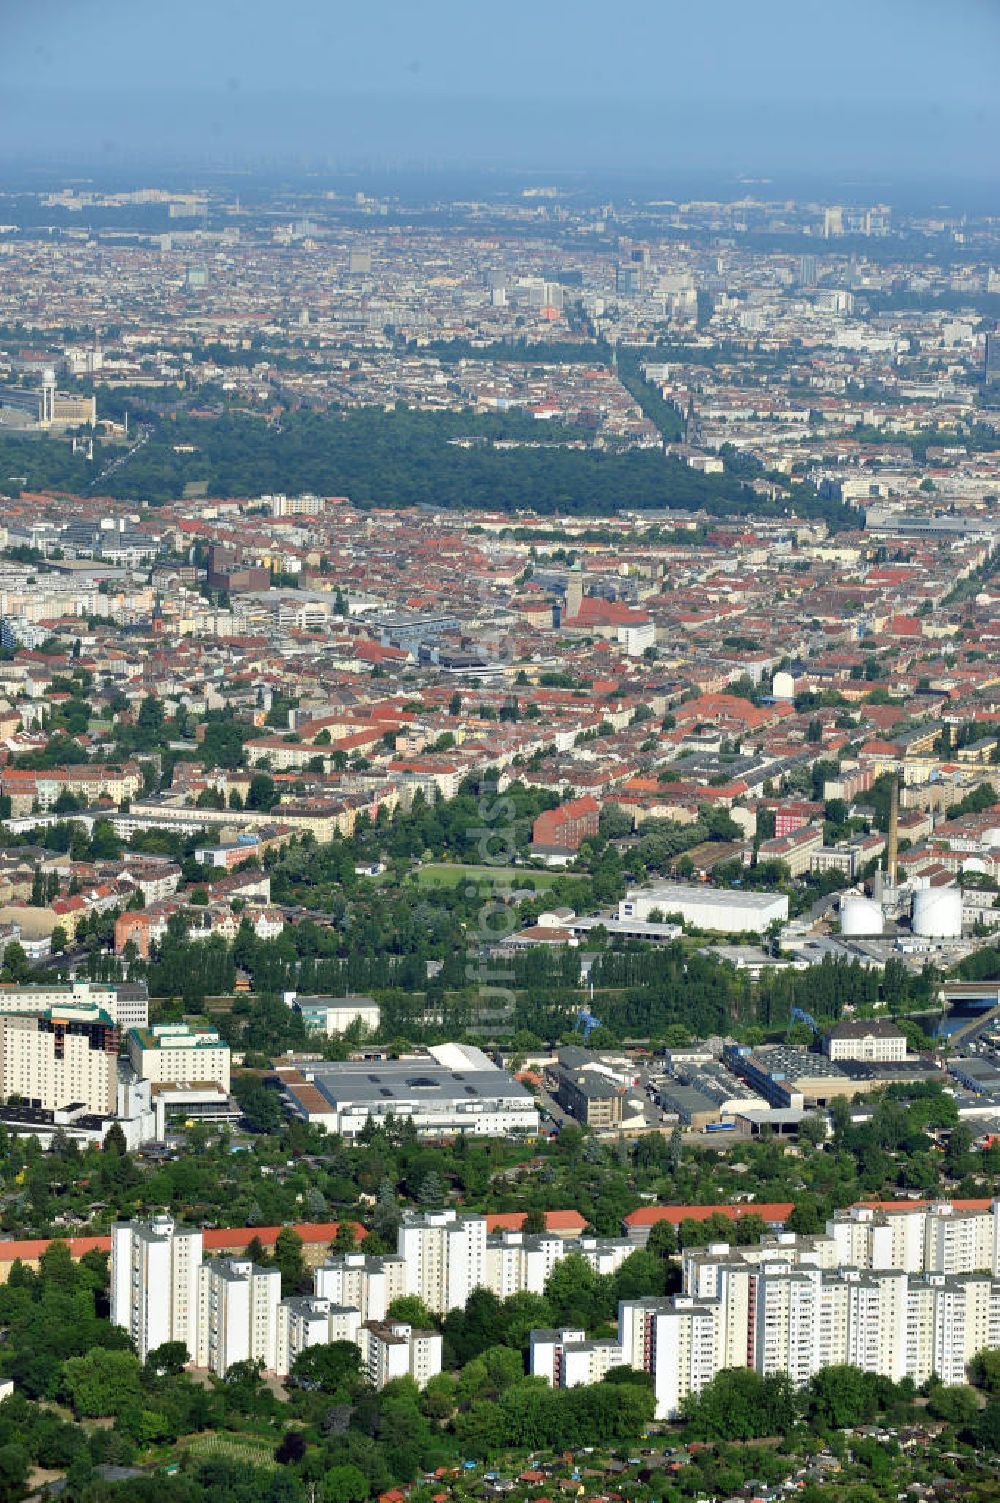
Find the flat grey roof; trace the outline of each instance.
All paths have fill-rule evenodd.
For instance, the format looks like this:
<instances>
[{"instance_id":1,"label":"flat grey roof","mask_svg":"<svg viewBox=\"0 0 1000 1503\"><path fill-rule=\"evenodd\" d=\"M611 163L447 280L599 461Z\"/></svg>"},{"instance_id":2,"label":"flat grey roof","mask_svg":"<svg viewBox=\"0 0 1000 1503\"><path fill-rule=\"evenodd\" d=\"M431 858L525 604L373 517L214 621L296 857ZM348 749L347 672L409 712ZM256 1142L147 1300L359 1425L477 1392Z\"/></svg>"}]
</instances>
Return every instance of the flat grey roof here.
<instances>
[{"instance_id":1,"label":"flat grey roof","mask_svg":"<svg viewBox=\"0 0 1000 1503\"><path fill-rule=\"evenodd\" d=\"M693 902L708 906L722 903L745 909L755 911L772 906L784 894L715 887L703 884L667 883L656 882L638 889L628 889L625 900L634 899Z\"/></svg>"},{"instance_id":2,"label":"flat grey roof","mask_svg":"<svg viewBox=\"0 0 1000 1503\"><path fill-rule=\"evenodd\" d=\"M312 1062L301 1071L332 1104L345 1105L371 1103L412 1102L416 1100L437 1101L489 1099L499 1096L519 1098L530 1104L533 1100L529 1092L500 1068L456 1070L447 1068L428 1059L382 1062Z\"/></svg>"}]
</instances>

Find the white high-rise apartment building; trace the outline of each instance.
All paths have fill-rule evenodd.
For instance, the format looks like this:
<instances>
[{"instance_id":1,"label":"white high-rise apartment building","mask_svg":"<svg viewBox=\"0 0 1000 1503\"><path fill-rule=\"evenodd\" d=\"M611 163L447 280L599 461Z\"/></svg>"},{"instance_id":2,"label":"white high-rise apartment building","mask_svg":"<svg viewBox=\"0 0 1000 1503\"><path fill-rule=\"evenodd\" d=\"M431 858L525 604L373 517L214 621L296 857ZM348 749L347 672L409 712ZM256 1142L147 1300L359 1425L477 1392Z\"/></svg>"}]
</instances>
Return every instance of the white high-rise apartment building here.
<instances>
[{"instance_id":1,"label":"white high-rise apartment building","mask_svg":"<svg viewBox=\"0 0 1000 1503\"><path fill-rule=\"evenodd\" d=\"M373 1387L380 1389L395 1378L411 1376L419 1388L424 1388L431 1377L440 1374L443 1342L440 1333L415 1329L405 1322L368 1321L360 1327L358 1336L362 1368Z\"/></svg>"},{"instance_id":2,"label":"white high-rise apartment building","mask_svg":"<svg viewBox=\"0 0 1000 1503\"><path fill-rule=\"evenodd\" d=\"M1000 1200L985 1209L957 1207L948 1202L897 1208L852 1207L835 1213L826 1230L836 1245L838 1265L869 1269L901 1269L909 1273L934 1272L957 1274L987 1271L1000 1276Z\"/></svg>"},{"instance_id":3,"label":"white high-rise apartment building","mask_svg":"<svg viewBox=\"0 0 1000 1503\"><path fill-rule=\"evenodd\" d=\"M283 1299L278 1308L277 1347L277 1374L284 1377L290 1372L297 1357L309 1347L342 1341L358 1344L361 1321L360 1313L356 1308L332 1305L328 1299L313 1295Z\"/></svg>"},{"instance_id":4,"label":"white high-rise apartment building","mask_svg":"<svg viewBox=\"0 0 1000 1503\"><path fill-rule=\"evenodd\" d=\"M176 1228L171 1218L163 1216L146 1223L136 1222L115 1225L112 1232L111 1278L111 1322L127 1330L143 1362L150 1352L168 1341L183 1341L192 1360L197 1351L198 1273L203 1259L201 1230Z\"/></svg>"},{"instance_id":5,"label":"white high-rise apartment building","mask_svg":"<svg viewBox=\"0 0 1000 1503\"><path fill-rule=\"evenodd\" d=\"M504 1231L487 1239L482 1283L501 1300L522 1291L542 1294L547 1280L556 1264L570 1254L579 1254L598 1274L613 1274L635 1248L628 1239L587 1237L568 1239L553 1233L527 1234L521 1231Z\"/></svg>"},{"instance_id":6,"label":"white high-rise apartment building","mask_svg":"<svg viewBox=\"0 0 1000 1503\"><path fill-rule=\"evenodd\" d=\"M111 1322L128 1330L141 1359L167 1341L183 1341L191 1360L222 1376L235 1361L258 1360L274 1370L277 1354L277 1308L280 1297L280 1273L275 1269L261 1269L242 1259L203 1260L203 1238L199 1229L177 1227L170 1217L160 1216L149 1222L117 1224L112 1231L111 1280Z\"/></svg>"},{"instance_id":7,"label":"white high-rise apartment building","mask_svg":"<svg viewBox=\"0 0 1000 1503\"><path fill-rule=\"evenodd\" d=\"M281 1298L281 1276L277 1268L262 1268L245 1259L222 1258L203 1263L199 1271L199 1307L196 1363L221 1377L237 1362L261 1362L266 1370L276 1370L278 1356L278 1309Z\"/></svg>"},{"instance_id":8,"label":"white high-rise apartment building","mask_svg":"<svg viewBox=\"0 0 1000 1503\"><path fill-rule=\"evenodd\" d=\"M763 1377L780 1372L787 1373L798 1384L806 1383L818 1366L818 1354L816 1336L818 1298L821 1276L820 1270L803 1267L792 1269L783 1264L764 1264L753 1275L750 1292L752 1328L754 1333L753 1366Z\"/></svg>"},{"instance_id":9,"label":"white high-rise apartment building","mask_svg":"<svg viewBox=\"0 0 1000 1503\"><path fill-rule=\"evenodd\" d=\"M530 1372L536 1376L544 1376L551 1385L557 1387L587 1386L603 1379L611 1368L626 1365L623 1348L617 1340L589 1340L584 1330L577 1328L533 1330L530 1334Z\"/></svg>"},{"instance_id":10,"label":"white high-rise apartment building","mask_svg":"<svg viewBox=\"0 0 1000 1503\"><path fill-rule=\"evenodd\" d=\"M767 1237L758 1248L733 1249L723 1244L689 1252L683 1263L684 1294L672 1298L625 1301L619 1307L618 1345L623 1363L653 1375L658 1419L675 1417L685 1396L698 1390L725 1368L750 1367L762 1374L785 1373L801 1386L823 1367L846 1364L899 1381L907 1376L919 1385L935 1375L948 1385L965 1382L969 1362L982 1347L1000 1348L1000 1277L975 1267L990 1246L996 1210L953 1213L951 1207L914 1208L893 1228L866 1217L839 1217L836 1238L881 1259L892 1244L908 1262L946 1262L965 1271L942 1271L935 1268L828 1266L830 1238ZM607 1369L605 1354L581 1332L532 1332L532 1371L559 1385L598 1381Z\"/></svg>"},{"instance_id":11,"label":"white high-rise apartment building","mask_svg":"<svg viewBox=\"0 0 1000 1503\"><path fill-rule=\"evenodd\" d=\"M684 1295L669 1299L652 1298L620 1303L618 1340L590 1341L582 1329L532 1330L530 1337L530 1371L555 1386L568 1388L600 1381L614 1367L623 1365L653 1374L657 1417L677 1415L684 1398L691 1392L699 1392L719 1370L716 1358L721 1307L717 1301L701 1303Z\"/></svg>"},{"instance_id":12,"label":"white high-rise apartment building","mask_svg":"<svg viewBox=\"0 0 1000 1503\"><path fill-rule=\"evenodd\" d=\"M409 1293L418 1295L433 1314L444 1314L454 1308L464 1307L472 1291L485 1283L486 1261L486 1218L478 1215L459 1216L453 1209L416 1214L405 1218L398 1231L397 1249L406 1264Z\"/></svg>"},{"instance_id":13,"label":"white high-rise apartment building","mask_svg":"<svg viewBox=\"0 0 1000 1503\"><path fill-rule=\"evenodd\" d=\"M362 1253L350 1253L331 1257L313 1273L316 1294L334 1305L357 1308L362 1320L384 1320L389 1307L394 1300L407 1292L407 1265L401 1256L369 1257Z\"/></svg>"}]
</instances>

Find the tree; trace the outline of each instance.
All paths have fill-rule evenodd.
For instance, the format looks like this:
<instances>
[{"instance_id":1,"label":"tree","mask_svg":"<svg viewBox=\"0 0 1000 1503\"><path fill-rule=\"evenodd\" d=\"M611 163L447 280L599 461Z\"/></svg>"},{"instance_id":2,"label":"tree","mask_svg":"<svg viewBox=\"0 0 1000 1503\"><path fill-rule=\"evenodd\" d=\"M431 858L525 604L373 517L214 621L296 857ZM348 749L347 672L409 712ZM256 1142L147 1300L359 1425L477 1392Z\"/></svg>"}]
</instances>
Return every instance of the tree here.
<instances>
[{"instance_id":1,"label":"tree","mask_svg":"<svg viewBox=\"0 0 1000 1503\"><path fill-rule=\"evenodd\" d=\"M190 1357L184 1341L175 1340L164 1343L149 1352L145 1365L147 1372L155 1376L179 1376Z\"/></svg>"},{"instance_id":2,"label":"tree","mask_svg":"<svg viewBox=\"0 0 1000 1503\"><path fill-rule=\"evenodd\" d=\"M294 1229L286 1226L281 1229L276 1238L274 1254L274 1263L280 1271L283 1297L304 1292L310 1282L302 1251L303 1245L302 1239Z\"/></svg>"},{"instance_id":3,"label":"tree","mask_svg":"<svg viewBox=\"0 0 1000 1503\"><path fill-rule=\"evenodd\" d=\"M56 925L51 932L50 941L51 949L53 953L61 953L66 949L67 943L67 933L65 928L61 925Z\"/></svg>"},{"instance_id":4,"label":"tree","mask_svg":"<svg viewBox=\"0 0 1000 1503\"><path fill-rule=\"evenodd\" d=\"M280 796L277 790L273 779L267 773L257 773L251 778L246 799L246 808L269 811L279 802Z\"/></svg>"},{"instance_id":5,"label":"tree","mask_svg":"<svg viewBox=\"0 0 1000 1503\"><path fill-rule=\"evenodd\" d=\"M522 1233L529 1235L540 1235L546 1231L546 1217L545 1212L539 1209L532 1209L527 1212L522 1227Z\"/></svg>"},{"instance_id":6,"label":"tree","mask_svg":"<svg viewBox=\"0 0 1000 1503\"><path fill-rule=\"evenodd\" d=\"M840 1429L857 1426L873 1419L880 1409L885 1387L885 1380L849 1365L842 1364L825 1367L815 1374L809 1385L808 1396L811 1419L816 1427L822 1429Z\"/></svg>"},{"instance_id":7,"label":"tree","mask_svg":"<svg viewBox=\"0 0 1000 1503\"><path fill-rule=\"evenodd\" d=\"M402 1295L392 1301L387 1312L390 1319L408 1324L417 1329L429 1329L435 1326L434 1317L422 1299L416 1295Z\"/></svg>"},{"instance_id":8,"label":"tree","mask_svg":"<svg viewBox=\"0 0 1000 1503\"><path fill-rule=\"evenodd\" d=\"M978 1444L994 1453L1000 1448L1000 1400L992 1398L981 1413L976 1428L976 1437Z\"/></svg>"},{"instance_id":9,"label":"tree","mask_svg":"<svg viewBox=\"0 0 1000 1503\"><path fill-rule=\"evenodd\" d=\"M569 1322L589 1327L599 1315L599 1292L598 1276L587 1261L579 1254L573 1253L556 1263L545 1285L545 1295L551 1304L558 1324Z\"/></svg>"},{"instance_id":10,"label":"tree","mask_svg":"<svg viewBox=\"0 0 1000 1503\"><path fill-rule=\"evenodd\" d=\"M323 1496L327 1503L362 1503L368 1498L370 1489L366 1475L353 1463L345 1463L330 1468L323 1477Z\"/></svg>"},{"instance_id":11,"label":"tree","mask_svg":"<svg viewBox=\"0 0 1000 1503\"><path fill-rule=\"evenodd\" d=\"M984 1348L975 1355L970 1364L969 1373L972 1383L991 1394L1000 1393L1000 1351Z\"/></svg>"},{"instance_id":12,"label":"tree","mask_svg":"<svg viewBox=\"0 0 1000 1503\"><path fill-rule=\"evenodd\" d=\"M164 721L164 711L162 703L152 696L148 696L142 700L137 718L137 725L143 731L155 733L162 729Z\"/></svg>"},{"instance_id":13,"label":"tree","mask_svg":"<svg viewBox=\"0 0 1000 1503\"><path fill-rule=\"evenodd\" d=\"M292 1382L298 1386L317 1389L325 1394L348 1398L356 1392L361 1383L360 1353L356 1344L349 1341L336 1341L331 1343L310 1347L298 1354L293 1363L290 1374Z\"/></svg>"},{"instance_id":14,"label":"tree","mask_svg":"<svg viewBox=\"0 0 1000 1503\"><path fill-rule=\"evenodd\" d=\"M650 1231L646 1247L647 1251L662 1259L670 1258L677 1253L677 1236L675 1227L671 1222L664 1220L654 1224Z\"/></svg>"},{"instance_id":15,"label":"tree","mask_svg":"<svg viewBox=\"0 0 1000 1503\"><path fill-rule=\"evenodd\" d=\"M661 1296L666 1290L666 1269L661 1258L648 1249L638 1249L627 1257L613 1276L613 1292L615 1301L639 1299L651 1296Z\"/></svg>"},{"instance_id":16,"label":"tree","mask_svg":"<svg viewBox=\"0 0 1000 1503\"><path fill-rule=\"evenodd\" d=\"M103 1146L105 1152L123 1157L127 1154L128 1148L124 1132L120 1123L116 1121L111 1126L105 1136Z\"/></svg>"},{"instance_id":17,"label":"tree","mask_svg":"<svg viewBox=\"0 0 1000 1503\"><path fill-rule=\"evenodd\" d=\"M979 1407L976 1395L968 1387L956 1385L944 1385L933 1389L928 1399L928 1412L936 1418L940 1419L958 1429L965 1429L975 1425L979 1414Z\"/></svg>"},{"instance_id":18,"label":"tree","mask_svg":"<svg viewBox=\"0 0 1000 1503\"><path fill-rule=\"evenodd\" d=\"M693 1436L704 1439L749 1440L785 1432L797 1415L797 1397L791 1379L782 1373L762 1377L751 1369L735 1368L720 1371L699 1394L689 1394L682 1403L682 1413Z\"/></svg>"},{"instance_id":19,"label":"tree","mask_svg":"<svg viewBox=\"0 0 1000 1503\"><path fill-rule=\"evenodd\" d=\"M626 837L632 833L634 826L632 815L625 810L622 805L612 802L604 805L600 813L599 825L601 834L608 839L616 839Z\"/></svg>"},{"instance_id":20,"label":"tree","mask_svg":"<svg viewBox=\"0 0 1000 1503\"><path fill-rule=\"evenodd\" d=\"M275 1461L282 1465L288 1465L300 1462L304 1459L307 1449L307 1443L301 1431L296 1429L288 1429L275 1451Z\"/></svg>"},{"instance_id":21,"label":"tree","mask_svg":"<svg viewBox=\"0 0 1000 1503\"><path fill-rule=\"evenodd\" d=\"M22 1497L26 1487L30 1465L30 1458L27 1449L15 1440L0 1446L0 1495L4 1500Z\"/></svg>"},{"instance_id":22,"label":"tree","mask_svg":"<svg viewBox=\"0 0 1000 1503\"><path fill-rule=\"evenodd\" d=\"M818 1113L813 1113L804 1117L799 1127L799 1141L816 1148L825 1141L827 1136L827 1129L823 1117Z\"/></svg>"},{"instance_id":23,"label":"tree","mask_svg":"<svg viewBox=\"0 0 1000 1503\"><path fill-rule=\"evenodd\" d=\"M430 1379L423 1391L420 1402L422 1412L431 1420L437 1422L444 1422L454 1413L457 1403L457 1387L455 1379L451 1373L439 1373Z\"/></svg>"},{"instance_id":24,"label":"tree","mask_svg":"<svg viewBox=\"0 0 1000 1503\"><path fill-rule=\"evenodd\" d=\"M96 1347L83 1356L69 1358L63 1363L62 1390L72 1406L77 1418L93 1418L117 1414L130 1404L139 1402L141 1394L141 1369L138 1359L133 1353Z\"/></svg>"},{"instance_id":25,"label":"tree","mask_svg":"<svg viewBox=\"0 0 1000 1503\"><path fill-rule=\"evenodd\" d=\"M355 1248L357 1239L354 1225L349 1219L342 1219L338 1224L337 1230L331 1248L334 1253L350 1252Z\"/></svg>"}]
</instances>

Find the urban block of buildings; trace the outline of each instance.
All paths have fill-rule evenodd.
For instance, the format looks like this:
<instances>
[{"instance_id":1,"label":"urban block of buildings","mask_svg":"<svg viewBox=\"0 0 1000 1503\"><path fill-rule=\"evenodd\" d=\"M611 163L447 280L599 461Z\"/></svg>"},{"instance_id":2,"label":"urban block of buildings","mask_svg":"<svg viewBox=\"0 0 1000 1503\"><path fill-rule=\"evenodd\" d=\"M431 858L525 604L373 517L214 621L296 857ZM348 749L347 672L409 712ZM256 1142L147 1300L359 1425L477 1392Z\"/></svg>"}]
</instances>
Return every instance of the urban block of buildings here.
<instances>
[{"instance_id":1,"label":"urban block of buildings","mask_svg":"<svg viewBox=\"0 0 1000 1503\"><path fill-rule=\"evenodd\" d=\"M824 1367L846 1364L899 1381L908 1377L918 1385L935 1376L946 1384L963 1384L975 1353L1000 1345L1000 1201L985 1208L946 1203L853 1208L835 1213L822 1236L766 1235L756 1247L733 1248L724 1242L686 1251L682 1260L682 1293L619 1303L617 1339L593 1341L577 1328L531 1332L530 1371L560 1387L598 1382L614 1366L628 1366L653 1375L657 1419L677 1418L686 1395L698 1393L723 1369L747 1366L763 1376L784 1372L800 1387Z\"/></svg>"}]
</instances>

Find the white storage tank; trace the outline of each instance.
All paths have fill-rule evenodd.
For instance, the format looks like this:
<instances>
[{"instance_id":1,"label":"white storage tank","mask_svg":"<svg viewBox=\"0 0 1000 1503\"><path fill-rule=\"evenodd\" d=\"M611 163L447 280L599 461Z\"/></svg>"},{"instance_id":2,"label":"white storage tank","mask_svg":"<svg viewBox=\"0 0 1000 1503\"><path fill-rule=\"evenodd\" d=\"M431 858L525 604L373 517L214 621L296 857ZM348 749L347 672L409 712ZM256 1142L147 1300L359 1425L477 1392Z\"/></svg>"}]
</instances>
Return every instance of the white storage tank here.
<instances>
[{"instance_id":1,"label":"white storage tank","mask_svg":"<svg viewBox=\"0 0 1000 1503\"><path fill-rule=\"evenodd\" d=\"M962 931L962 892L956 886L927 888L914 893L912 915L912 931L920 937L942 939L960 938Z\"/></svg>"},{"instance_id":2,"label":"white storage tank","mask_svg":"<svg viewBox=\"0 0 1000 1503\"><path fill-rule=\"evenodd\" d=\"M795 682L791 674L783 670L774 675L772 686L772 695L777 700L793 700L795 695Z\"/></svg>"},{"instance_id":3,"label":"white storage tank","mask_svg":"<svg viewBox=\"0 0 1000 1503\"><path fill-rule=\"evenodd\" d=\"M860 894L847 894L840 901L840 926L842 935L850 937L881 936L884 931L884 919L880 904Z\"/></svg>"}]
</instances>

